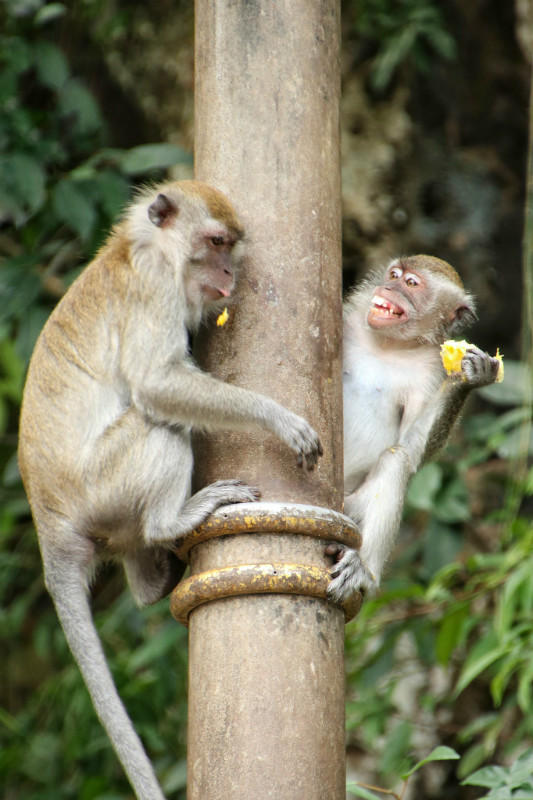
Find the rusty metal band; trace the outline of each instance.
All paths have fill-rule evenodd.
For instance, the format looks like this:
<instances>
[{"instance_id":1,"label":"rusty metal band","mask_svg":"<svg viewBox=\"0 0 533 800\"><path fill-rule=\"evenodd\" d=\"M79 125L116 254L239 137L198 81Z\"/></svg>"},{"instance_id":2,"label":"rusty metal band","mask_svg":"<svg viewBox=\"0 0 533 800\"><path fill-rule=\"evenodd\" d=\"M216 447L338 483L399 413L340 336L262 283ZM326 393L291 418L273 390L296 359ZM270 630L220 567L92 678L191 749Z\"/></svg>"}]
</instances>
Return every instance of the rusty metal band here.
<instances>
[{"instance_id":1,"label":"rusty metal band","mask_svg":"<svg viewBox=\"0 0 533 800\"><path fill-rule=\"evenodd\" d=\"M276 564L267 563L261 564L230 566L203 572L181 581L171 595L170 602L170 610L175 619L187 627L189 615L199 605L223 598L255 594L297 594L326 599L327 590L331 577L327 569L313 566L294 564ZM357 593L342 606L347 622L358 613L361 603L361 596Z\"/></svg>"},{"instance_id":2,"label":"rusty metal band","mask_svg":"<svg viewBox=\"0 0 533 800\"><path fill-rule=\"evenodd\" d=\"M206 522L187 535L175 546L174 551L182 561L188 562L190 549L200 543L212 538L235 534L271 533L288 534L303 534L330 541L335 541L357 550L361 545L361 536L353 521L345 515L323 507L301 504L273 503L246 503L223 506L211 515Z\"/></svg>"}]
</instances>

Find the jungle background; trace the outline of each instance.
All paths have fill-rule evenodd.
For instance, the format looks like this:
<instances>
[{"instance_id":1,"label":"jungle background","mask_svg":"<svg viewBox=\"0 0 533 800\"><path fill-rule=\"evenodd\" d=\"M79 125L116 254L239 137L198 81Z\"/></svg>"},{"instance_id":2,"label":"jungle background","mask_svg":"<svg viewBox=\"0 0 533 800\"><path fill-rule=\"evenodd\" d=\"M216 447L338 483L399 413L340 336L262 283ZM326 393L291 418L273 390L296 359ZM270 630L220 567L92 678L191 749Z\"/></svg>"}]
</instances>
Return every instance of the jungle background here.
<instances>
[{"instance_id":1,"label":"jungle background","mask_svg":"<svg viewBox=\"0 0 533 800\"><path fill-rule=\"evenodd\" d=\"M479 321L467 337L485 350L505 354L506 381L476 394L443 457L422 469L411 483L401 539L378 598L368 602L346 631L348 796L383 797L371 784L416 800L468 800L481 797L530 799L532 790L533 484L531 430L532 209L526 200L533 15L530 0L346 0L342 6L344 276L347 289L373 267L400 253L428 252L452 262L478 299ZM43 585L38 547L16 463L18 415L26 367L37 336L51 309L98 247L134 187L148 179L192 177L193 105L193 3L183 1L84 0L62 3L33 0L4 0L0 7L0 779L4 800L117 800L133 796L94 712ZM92 595L95 617L119 689L169 798L185 798L187 632L170 617L167 602L139 612L124 588L123 574L111 567L99 576ZM405 781L404 775L437 746L452 748L460 759L430 762Z\"/></svg>"}]
</instances>

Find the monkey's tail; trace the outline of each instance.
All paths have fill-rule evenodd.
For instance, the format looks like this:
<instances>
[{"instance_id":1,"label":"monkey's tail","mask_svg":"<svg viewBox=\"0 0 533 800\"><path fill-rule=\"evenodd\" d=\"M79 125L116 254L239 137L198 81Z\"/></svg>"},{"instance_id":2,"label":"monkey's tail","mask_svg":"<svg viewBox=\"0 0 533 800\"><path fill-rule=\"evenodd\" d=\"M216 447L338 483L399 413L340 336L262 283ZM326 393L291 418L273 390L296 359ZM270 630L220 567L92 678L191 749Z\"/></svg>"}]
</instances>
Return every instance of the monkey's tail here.
<instances>
[{"instance_id":1,"label":"monkey's tail","mask_svg":"<svg viewBox=\"0 0 533 800\"><path fill-rule=\"evenodd\" d=\"M92 616L84 572L75 561L49 559L44 554L46 585L52 597L69 646L77 662L90 694L96 712L107 734L139 800L165 800L150 762L116 689Z\"/></svg>"}]
</instances>

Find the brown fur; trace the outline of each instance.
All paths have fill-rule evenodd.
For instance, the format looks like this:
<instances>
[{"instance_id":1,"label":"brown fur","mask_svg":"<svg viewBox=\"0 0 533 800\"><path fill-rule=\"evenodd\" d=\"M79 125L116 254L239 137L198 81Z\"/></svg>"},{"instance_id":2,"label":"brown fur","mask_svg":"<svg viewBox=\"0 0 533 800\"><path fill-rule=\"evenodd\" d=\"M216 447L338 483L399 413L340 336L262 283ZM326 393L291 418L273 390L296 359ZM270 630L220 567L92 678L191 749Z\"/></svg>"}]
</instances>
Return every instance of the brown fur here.
<instances>
[{"instance_id":1,"label":"brown fur","mask_svg":"<svg viewBox=\"0 0 533 800\"><path fill-rule=\"evenodd\" d=\"M456 270L447 262L436 257L424 255L417 255L404 258L403 256L396 261L406 269L422 270L426 270L433 273L442 275L454 283L462 289L464 288L462 280Z\"/></svg>"},{"instance_id":2,"label":"brown fur","mask_svg":"<svg viewBox=\"0 0 533 800\"><path fill-rule=\"evenodd\" d=\"M243 229L229 200L218 191L199 182L168 182L142 191L94 259L55 308L38 339L28 372L21 413L18 461L39 536L46 581L70 647L80 667L97 712L140 800L164 800L153 770L116 691L91 615L87 591L94 573L102 559L122 560L130 588L138 604L157 602L176 585L185 568L173 554L173 544L223 504L258 500L259 491L237 479L219 481L189 496L192 467L191 430L263 427L292 449L300 465L312 469L322 451L318 436L306 421L269 398L223 382L197 369L188 352L188 332L195 330L205 315L231 298L239 265Z\"/></svg>"}]
</instances>

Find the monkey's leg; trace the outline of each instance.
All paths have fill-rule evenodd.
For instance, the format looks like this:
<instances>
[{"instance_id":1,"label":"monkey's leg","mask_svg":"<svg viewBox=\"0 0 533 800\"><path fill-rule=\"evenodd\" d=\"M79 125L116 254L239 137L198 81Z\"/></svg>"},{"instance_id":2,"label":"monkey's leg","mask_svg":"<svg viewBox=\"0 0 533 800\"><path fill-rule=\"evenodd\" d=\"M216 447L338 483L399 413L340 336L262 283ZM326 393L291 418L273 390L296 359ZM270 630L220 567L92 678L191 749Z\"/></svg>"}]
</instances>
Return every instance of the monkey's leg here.
<instances>
[{"instance_id":1,"label":"monkey's leg","mask_svg":"<svg viewBox=\"0 0 533 800\"><path fill-rule=\"evenodd\" d=\"M153 423L134 408L130 408L97 440L90 464L85 470L92 520L91 528L98 529L100 520L119 520L123 529L132 531L130 538L138 536L138 530L148 548L158 544L171 543L204 522L210 514L222 505L257 500L260 493L239 480L225 480L214 483L190 497L190 487L193 462L190 434L187 428ZM131 553L132 546L121 547L125 534L107 523L108 538L118 552ZM133 567L132 579L134 587L139 576L138 571ZM139 589L139 596L143 597L145 589Z\"/></svg>"},{"instance_id":2,"label":"monkey's leg","mask_svg":"<svg viewBox=\"0 0 533 800\"><path fill-rule=\"evenodd\" d=\"M123 558L123 562L129 587L136 602L139 606L149 605L157 602L169 594L175 587L182 577L187 565L176 557L170 550L166 550L160 547L142 549L127 555Z\"/></svg>"},{"instance_id":3,"label":"monkey's leg","mask_svg":"<svg viewBox=\"0 0 533 800\"><path fill-rule=\"evenodd\" d=\"M240 480L220 480L202 489L187 500L183 506L173 514L169 514L169 504L159 503L151 508L144 527L144 534L146 542L155 542L174 541L191 531L207 519L209 515L221 506L236 503L257 501L260 497L259 491Z\"/></svg>"},{"instance_id":4,"label":"monkey's leg","mask_svg":"<svg viewBox=\"0 0 533 800\"><path fill-rule=\"evenodd\" d=\"M334 553L331 546L326 551L327 555L342 556L332 569L333 579L328 589L330 596L337 600L343 600L359 589L372 593L378 586L383 569L393 547L396 535L400 525L403 505L408 483L413 471L411 457L406 447L396 446L383 452L377 463L361 486L345 500L345 513L360 525L363 539L360 552L348 549L343 552Z\"/></svg>"}]
</instances>

